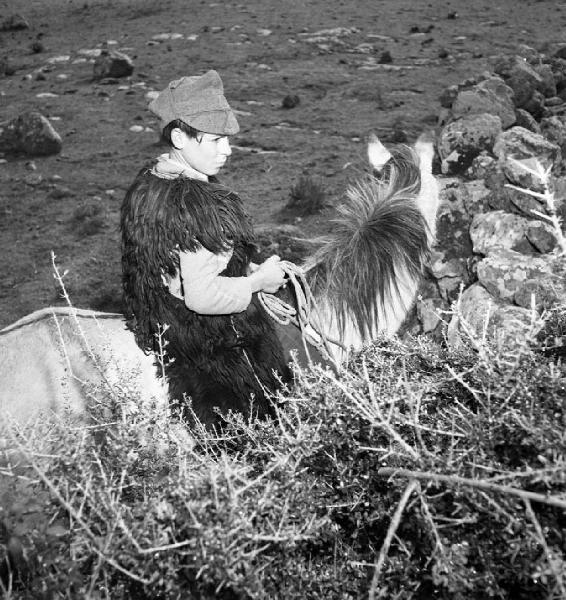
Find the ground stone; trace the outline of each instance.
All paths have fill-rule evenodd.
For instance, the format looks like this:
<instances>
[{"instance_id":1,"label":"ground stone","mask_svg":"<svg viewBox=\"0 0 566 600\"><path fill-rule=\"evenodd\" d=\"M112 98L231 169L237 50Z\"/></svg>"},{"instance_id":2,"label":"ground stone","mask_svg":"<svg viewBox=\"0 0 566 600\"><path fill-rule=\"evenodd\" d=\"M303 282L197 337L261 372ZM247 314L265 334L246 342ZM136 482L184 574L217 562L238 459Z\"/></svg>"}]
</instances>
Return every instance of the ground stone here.
<instances>
[{"instance_id":1,"label":"ground stone","mask_svg":"<svg viewBox=\"0 0 566 600\"><path fill-rule=\"evenodd\" d=\"M123 53L113 50L112 51L104 50L95 60L93 67L93 74L95 79L118 78L130 76L133 72L134 68L133 62L129 56Z\"/></svg>"},{"instance_id":2,"label":"ground stone","mask_svg":"<svg viewBox=\"0 0 566 600\"><path fill-rule=\"evenodd\" d=\"M22 153L32 156L45 156L59 153L63 147L61 138L47 118L35 111L31 111L22 114L8 122L0 126L0 146L5 153Z\"/></svg>"},{"instance_id":3,"label":"ground stone","mask_svg":"<svg viewBox=\"0 0 566 600\"><path fill-rule=\"evenodd\" d=\"M15 14L10 16L3 20L0 24L0 31L13 31L29 29L29 24L23 16L19 14Z\"/></svg>"}]
</instances>

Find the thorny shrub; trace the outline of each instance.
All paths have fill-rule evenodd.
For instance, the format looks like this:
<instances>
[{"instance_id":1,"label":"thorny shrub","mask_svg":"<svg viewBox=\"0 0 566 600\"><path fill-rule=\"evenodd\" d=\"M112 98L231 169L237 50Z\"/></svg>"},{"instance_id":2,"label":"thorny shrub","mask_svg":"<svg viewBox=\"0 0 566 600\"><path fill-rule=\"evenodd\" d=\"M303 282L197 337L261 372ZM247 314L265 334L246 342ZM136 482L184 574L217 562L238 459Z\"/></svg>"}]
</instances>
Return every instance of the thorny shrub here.
<instances>
[{"instance_id":1,"label":"thorny shrub","mask_svg":"<svg viewBox=\"0 0 566 600\"><path fill-rule=\"evenodd\" d=\"M297 370L298 385L278 397L277 420L246 422L241 416L228 415L224 431L212 433L200 427L190 432L161 406L139 406L130 384L116 390L92 390L98 398L89 429L49 426L54 448L49 456L33 454L34 436L21 433L17 442L34 467L35 488L49 494L50 525L64 522L50 538L49 527L31 529L22 539L27 551L27 572L14 573L7 598L122 598L315 599L376 598L457 599L504 598L537 600L566 597L566 368L558 357L524 346L515 356L501 355L486 345L482 351L451 351L423 337L407 341L380 341L355 356L340 375L317 368Z\"/></svg>"}]
</instances>

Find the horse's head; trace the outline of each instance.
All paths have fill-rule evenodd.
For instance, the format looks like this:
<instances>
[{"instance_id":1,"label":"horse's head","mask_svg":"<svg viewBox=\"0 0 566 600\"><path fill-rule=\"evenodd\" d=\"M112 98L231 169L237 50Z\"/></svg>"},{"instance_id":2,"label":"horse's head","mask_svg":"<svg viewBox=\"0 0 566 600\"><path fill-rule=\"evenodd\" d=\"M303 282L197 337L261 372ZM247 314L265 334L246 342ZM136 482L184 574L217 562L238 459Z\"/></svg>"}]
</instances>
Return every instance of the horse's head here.
<instances>
[{"instance_id":1,"label":"horse's head","mask_svg":"<svg viewBox=\"0 0 566 600\"><path fill-rule=\"evenodd\" d=\"M388 149L375 136L371 136L368 145L368 158L375 171L373 176L363 178L348 189L343 203L337 208L338 216L334 221L332 232L324 244L307 264L309 279L325 315L325 326L331 336L341 338L345 344L357 347L375 337L378 332L394 333L402 323L414 299L434 235L436 214L438 203L438 185L432 173L434 149L430 136L421 136L412 148L400 145Z\"/></svg>"}]
</instances>

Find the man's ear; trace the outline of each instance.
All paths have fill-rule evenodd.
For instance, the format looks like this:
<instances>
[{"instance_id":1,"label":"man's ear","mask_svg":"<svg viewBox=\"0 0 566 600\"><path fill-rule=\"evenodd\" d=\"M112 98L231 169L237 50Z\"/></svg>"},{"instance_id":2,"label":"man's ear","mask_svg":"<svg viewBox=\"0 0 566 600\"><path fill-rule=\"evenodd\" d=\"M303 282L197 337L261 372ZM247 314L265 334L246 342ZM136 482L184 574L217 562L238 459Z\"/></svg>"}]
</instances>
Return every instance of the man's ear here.
<instances>
[{"instance_id":1,"label":"man's ear","mask_svg":"<svg viewBox=\"0 0 566 600\"><path fill-rule=\"evenodd\" d=\"M170 135L172 145L177 149L182 149L186 145L187 137L185 133L181 129L177 128L173 128Z\"/></svg>"}]
</instances>

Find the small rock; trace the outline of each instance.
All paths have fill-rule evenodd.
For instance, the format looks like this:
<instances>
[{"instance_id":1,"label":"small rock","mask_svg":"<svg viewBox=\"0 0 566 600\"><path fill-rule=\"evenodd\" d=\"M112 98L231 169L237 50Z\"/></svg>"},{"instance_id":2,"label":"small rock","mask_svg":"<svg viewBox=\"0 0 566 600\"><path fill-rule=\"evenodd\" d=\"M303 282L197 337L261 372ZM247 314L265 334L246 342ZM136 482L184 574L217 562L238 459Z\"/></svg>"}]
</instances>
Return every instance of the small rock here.
<instances>
[{"instance_id":1,"label":"small rock","mask_svg":"<svg viewBox=\"0 0 566 600\"><path fill-rule=\"evenodd\" d=\"M0 146L5 152L22 153L32 156L45 156L59 153L62 148L62 140L47 118L35 111L24 113L0 127Z\"/></svg>"},{"instance_id":2,"label":"small rock","mask_svg":"<svg viewBox=\"0 0 566 600\"><path fill-rule=\"evenodd\" d=\"M561 106L564 102L562 98L558 96L552 96L554 97L550 97L546 98L545 103L546 106L549 107Z\"/></svg>"},{"instance_id":3,"label":"small rock","mask_svg":"<svg viewBox=\"0 0 566 600\"><path fill-rule=\"evenodd\" d=\"M111 79L125 77L129 76L133 73L134 67L133 63L130 57L124 53L113 50L104 50L95 60L93 68L93 74L94 78L99 80L104 79Z\"/></svg>"},{"instance_id":4,"label":"small rock","mask_svg":"<svg viewBox=\"0 0 566 600\"><path fill-rule=\"evenodd\" d=\"M459 15L458 14L456 11L452 11L448 13L446 18L450 20L452 20L458 18Z\"/></svg>"},{"instance_id":5,"label":"small rock","mask_svg":"<svg viewBox=\"0 0 566 600\"><path fill-rule=\"evenodd\" d=\"M51 65L53 64L57 64L67 62L71 59L69 55L60 55L49 58L46 62Z\"/></svg>"},{"instance_id":6,"label":"small rock","mask_svg":"<svg viewBox=\"0 0 566 600\"><path fill-rule=\"evenodd\" d=\"M3 20L0 24L0 31L15 31L29 29L29 24L23 16L19 14L14 14Z\"/></svg>"},{"instance_id":7,"label":"small rock","mask_svg":"<svg viewBox=\"0 0 566 600\"><path fill-rule=\"evenodd\" d=\"M101 55L103 49L97 48L94 49L79 49L77 52L78 55L82 57L89 58L96 58Z\"/></svg>"},{"instance_id":8,"label":"small rock","mask_svg":"<svg viewBox=\"0 0 566 600\"><path fill-rule=\"evenodd\" d=\"M294 108L300 104L300 97L297 95L286 95L283 99L281 104L282 108L286 109L290 109Z\"/></svg>"},{"instance_id":9,"label":"small rock","mask_svg":"<svg viewBox=\"0 0 566 600\"><path fill-rule=\"evenodd\" d=\"M30 51L31 49L32 53L37 54L44 52L45 50L44 44L40 41L39 40L35 40L30 46Z\"/></svg>"},{"instance_id":10,"label":"small rock","mask_svg":"<svg viewBox=\"0 0 566 600\"><path fill-rule=\"evenodd\" d=\"M134 125L130 127L129 130L136 133L139 133L144 131L144 127L140 125Z\"/></svg>"},{"instance_id":11,"label":"small rock","mask_svg":"<svg viewBox=\"0 0 566 600\"><path fill-rule=\"evenodd\" d=\"M439 100L442 107L449 109L451 108L459 92L459 89L457 85L451 85L443 90L440 95Z\"/></svg>"}]
</instances>

